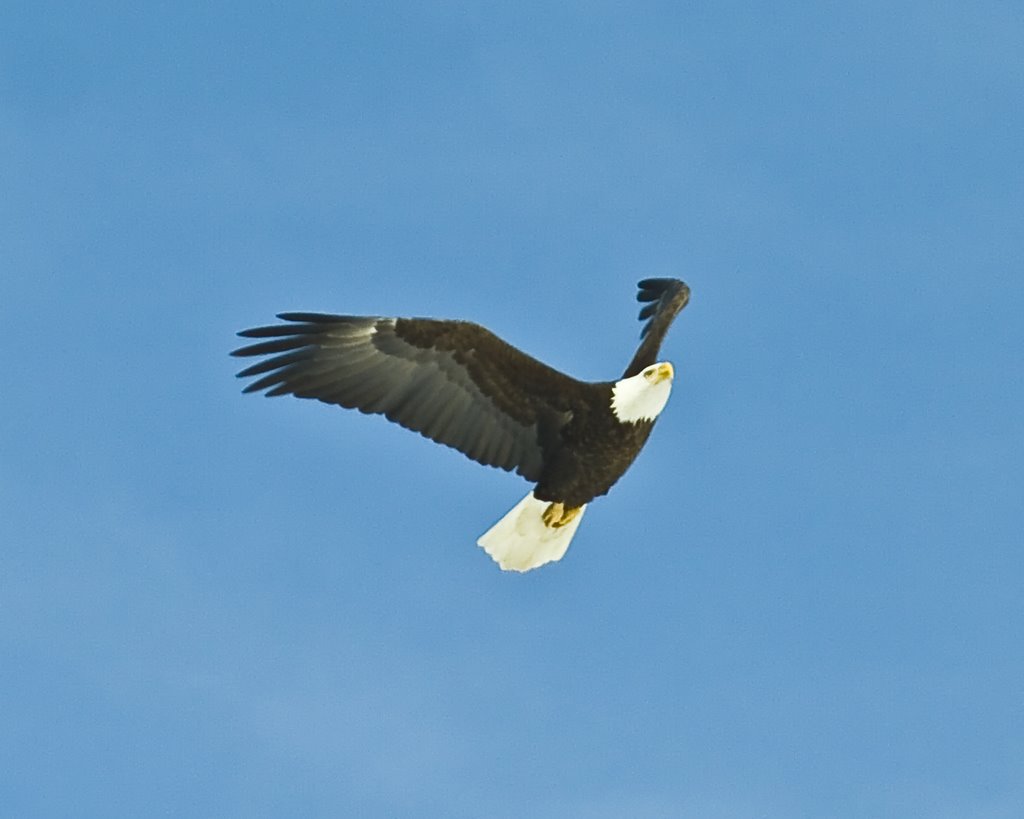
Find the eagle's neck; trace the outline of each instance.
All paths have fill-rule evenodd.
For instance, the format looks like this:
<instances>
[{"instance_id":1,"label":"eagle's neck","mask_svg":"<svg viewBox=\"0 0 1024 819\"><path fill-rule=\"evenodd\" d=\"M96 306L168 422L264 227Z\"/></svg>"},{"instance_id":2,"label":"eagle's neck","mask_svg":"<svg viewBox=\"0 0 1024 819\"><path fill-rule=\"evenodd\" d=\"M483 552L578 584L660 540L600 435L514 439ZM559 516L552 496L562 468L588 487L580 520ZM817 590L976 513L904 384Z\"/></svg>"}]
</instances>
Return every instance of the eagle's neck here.
<instances>
[{"instance_id":1,"label":"eagle's neck","mask_svg":"<svg viewBox=\"0 0 1024 819\"><path fill-rule=\"evenodd\" d=\"M612 386L611 407L616 419L623 423L635 423L654 420L664 408L670 395L673 377L672 365L665 363L659 363L646 368L640 374L618 381Z\"/></svg>"}]
</instances>

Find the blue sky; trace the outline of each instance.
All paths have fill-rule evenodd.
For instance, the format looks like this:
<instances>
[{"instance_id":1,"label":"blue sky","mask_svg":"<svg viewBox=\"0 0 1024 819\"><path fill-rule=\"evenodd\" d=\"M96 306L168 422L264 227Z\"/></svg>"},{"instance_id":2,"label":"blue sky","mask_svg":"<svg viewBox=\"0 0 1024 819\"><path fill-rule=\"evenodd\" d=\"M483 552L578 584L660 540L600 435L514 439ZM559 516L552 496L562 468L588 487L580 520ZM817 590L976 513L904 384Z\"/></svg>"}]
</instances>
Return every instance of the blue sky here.
<instances>
[{"instance_id":1,"label":"blue sky","mask_svg":"<svg viewBox=\"0 0 1024 819\"><path fill-rule=\"evenodd\" d=\"M1017 3L301 4L28 4L8 12L0 37L0 305L7 375L0 418L0 803L11 816L713 817L1017 817L1024 808L1024 367L1024 13ZM241 396L233 333L288 310L474 318L537 357L584 379L618 375L637 344L635 280L664 274L686 279L694 295L664 347L678 374L674 394L645 453L610 495L593 504L565 560L522 577L501 573L473 543L527 487L382 421L308 402Z\"/></svg>"}]
</instances>

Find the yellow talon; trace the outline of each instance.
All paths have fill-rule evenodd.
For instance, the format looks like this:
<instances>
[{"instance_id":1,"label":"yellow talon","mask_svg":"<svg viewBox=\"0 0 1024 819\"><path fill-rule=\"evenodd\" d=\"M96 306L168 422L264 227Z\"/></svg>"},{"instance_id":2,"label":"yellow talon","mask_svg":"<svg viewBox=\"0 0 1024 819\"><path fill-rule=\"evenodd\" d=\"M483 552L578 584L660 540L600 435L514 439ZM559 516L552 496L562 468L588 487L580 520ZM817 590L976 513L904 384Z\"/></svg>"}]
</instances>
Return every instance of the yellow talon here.
<instances>
[{"instance_id":1,"label":"yellow talon","mask_svg":"<svg viewBox=\"0 0 1024 819\"><path fill-rule=\"evenodd\" d=\"M562 502L552 502L545 510L542 514L542 519L545 525L551 528L559 528L566 525L576 518L580 511L581 507L566 508Z\"/></svg>"}]
</instances>

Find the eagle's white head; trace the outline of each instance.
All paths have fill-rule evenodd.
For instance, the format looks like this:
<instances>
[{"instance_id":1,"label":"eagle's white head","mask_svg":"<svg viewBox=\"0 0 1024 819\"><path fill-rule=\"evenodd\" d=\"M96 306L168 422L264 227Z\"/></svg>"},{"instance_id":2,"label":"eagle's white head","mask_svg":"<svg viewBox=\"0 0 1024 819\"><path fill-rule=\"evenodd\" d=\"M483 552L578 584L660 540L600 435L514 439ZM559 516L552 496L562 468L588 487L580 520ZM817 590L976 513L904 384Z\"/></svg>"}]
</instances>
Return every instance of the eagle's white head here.
<instances>
[{"instance_id":1,"label":"eagle's white head","mask_svg":"<svg viewBox=\"0 0 1024 819\"><path fill-rule=\"evenodd\" d=\"M673 366L667 362L660 362L647 367L636 375L619 381L613 385L611 405L613 413L621 423L636 423L642 421L653 421L664 408L670 395L674 373Z\"/></svg>"}]
</instances>

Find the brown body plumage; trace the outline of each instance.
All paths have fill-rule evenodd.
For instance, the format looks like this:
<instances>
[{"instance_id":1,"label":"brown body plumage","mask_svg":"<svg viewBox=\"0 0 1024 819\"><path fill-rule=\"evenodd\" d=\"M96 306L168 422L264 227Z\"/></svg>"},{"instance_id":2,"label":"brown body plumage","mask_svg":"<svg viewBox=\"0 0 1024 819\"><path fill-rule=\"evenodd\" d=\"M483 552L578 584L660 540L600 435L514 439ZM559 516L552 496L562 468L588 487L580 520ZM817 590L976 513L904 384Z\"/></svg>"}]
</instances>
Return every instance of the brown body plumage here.
<instances>
[{"instance_id":1,"label":"brown body plumage","mask_svg":"<svg viewBox=\"0 0 1024 819\"><path fill-rule=\"evenodd\" d=\"M536 485L532 495L539 501L561 504L565 510L581 509L588 501L607 492L634 460L652 431L654 417L623 421L613 408L613 393L620 382L582 383L517 350L480 325L464 321L345 316L310 313L283 313L279 317L289 323L242 331L240 336L263 340L235 351L232 355L265 357L238 375L257 378L244 391L265 391L268 396L291 394L383 416L435 441L457 449L479 463L514 471ZM644 327L641 344L622 377L624 381L651 369L669 324L689 300L689 287L674 279L654 279L640 282L641 319L650 319Z\"/></svg>"}]
</instances>

